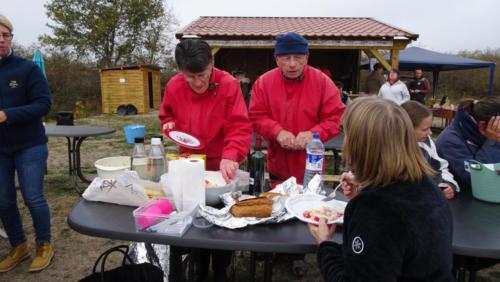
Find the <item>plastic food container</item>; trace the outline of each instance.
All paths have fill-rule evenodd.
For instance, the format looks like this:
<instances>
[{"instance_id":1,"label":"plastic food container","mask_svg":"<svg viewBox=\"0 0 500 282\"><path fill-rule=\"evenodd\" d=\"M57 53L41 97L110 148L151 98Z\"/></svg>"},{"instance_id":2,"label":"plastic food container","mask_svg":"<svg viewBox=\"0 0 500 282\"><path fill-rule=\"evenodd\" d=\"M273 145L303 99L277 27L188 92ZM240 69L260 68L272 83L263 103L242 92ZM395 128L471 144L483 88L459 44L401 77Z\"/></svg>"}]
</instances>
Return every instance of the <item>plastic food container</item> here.
<instances>
[{"instance_id":1,"label":"plastic food container","mask_svg":"<svg viewBox=\"0 0 500 282\"><path fill-rule=\"evenodd\" d=\"M234 179L231 183L227 184L223 178L220 171L205 171L205 186L206 190L205 193L206 201L206 205L211 206L217 205L222 202L219 196L228 192L235 191L237 186L238 179Z\"/></svg>"},{"instance_id":2,"label":"plastic food container","mask_svg":"<svg viewBox=\"0 0 500 282\"><path fill-rule=\"evenodd\" d=\"M102 178L109 179L113 179L125 170L130 169L130 156L115 156L113 157L109 157L100 159L95 162L94 165L96 167L98 176Z\"/></svg>"},{"instance_id":3,"label":"plastic food container","mask_svg":"<svg viewBox=\"0 0 500 282\"><path fill-rule=\"evenodd\" d=\"M471 178L472 194L474 198L485 201L493 203L500 203L500 188L498 184L500 180L500 163L486 165L474 160L469 160L471 161L465 163L466 170L470 171Z\"/></svg>"},{"instance_id":4,"label":"plastic food container","mask_svg":"<svg viewBox=\"0 0 500 282\"><path fill-rule=\"evenodd\" d=\"M193 218L197 210L197 206L191 210L179 212L172 210L173 205L165 198L161 198L150 201L134 210L133 213L136 230L140 232L160 233L180 237L187 231L192 224ZM168 201L168 205L164 203Z\"/></svg>"},{"instance_id":5,"label":"plastic food container","mask_svg":"<svg viewBox=\"0 0 500 282\"><path fill-rule=\"evenodd\" d=\"M134 124L132 125L128 125L123 128L127 143L130 144L134 144L134 139L137 137L143 137L144 139L145 133L145 127L144 125Z\"/></svg>"}]
</instances>

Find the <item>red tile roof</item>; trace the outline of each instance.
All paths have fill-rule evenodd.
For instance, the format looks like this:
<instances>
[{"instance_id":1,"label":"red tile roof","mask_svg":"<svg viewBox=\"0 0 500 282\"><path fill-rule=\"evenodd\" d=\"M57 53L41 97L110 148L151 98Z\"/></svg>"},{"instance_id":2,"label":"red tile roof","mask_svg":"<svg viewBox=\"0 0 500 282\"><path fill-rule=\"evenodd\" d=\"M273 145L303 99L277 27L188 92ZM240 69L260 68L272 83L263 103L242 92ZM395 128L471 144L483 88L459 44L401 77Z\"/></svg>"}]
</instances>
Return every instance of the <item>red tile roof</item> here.
<instances>
[{"instance_id":1,"label":"red tile roof","mask_svg":"<svg viewBox=\"0 0 500 282\"><path fill-rule=\"evenodd\" d=\"M418 38L418 34L412 33L371 18L351 17L215 17L203 16L192 22L176 34L177 38L181 38L185 35L196 35L202 38L227 37L255 37L259 38L266 37L274 37L278 34L293 31L298 33L306 37L336 38L343 37L355 38L366 37L374 38L395 37L406 37L415 40Z\"/></svg>"}]
</instances>

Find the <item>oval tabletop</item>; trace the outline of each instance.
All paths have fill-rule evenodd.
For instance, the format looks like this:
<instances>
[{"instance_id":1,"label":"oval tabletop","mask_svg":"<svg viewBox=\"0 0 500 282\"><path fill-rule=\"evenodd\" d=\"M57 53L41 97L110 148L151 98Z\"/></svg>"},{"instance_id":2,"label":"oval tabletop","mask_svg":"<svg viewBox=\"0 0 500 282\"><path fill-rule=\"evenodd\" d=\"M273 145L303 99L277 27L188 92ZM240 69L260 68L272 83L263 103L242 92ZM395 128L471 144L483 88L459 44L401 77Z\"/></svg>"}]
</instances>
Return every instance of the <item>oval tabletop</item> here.
<instances>
[{"instance_id":1,"label":"oval tabletop","mask_svg":"<svg viewBox=\"0 0 500 282\"><path fill-rule=\"evenodd\" d=\"M170 236L162 234L141 232L136 231L132 214L134 208L125 206L96 202L92 202L81 199L73 208L68 217L68 223L72 229L80 233L92 236L124 240L155 243L195 248L205 248L231 250L242 250L260 252L299 253L312 253L316 251L316 245L310 233L306 224L295 219L285 223L256 225L233 230L215 226L204 229L200 229L193 226L181 237ZM342 239L341 232L342 228L338 228L333 240L340 243Z\"/></svg>"},{"instance_id":2,"label":"oval tabletop","mask_svg":"<svg viewBox=\"0 0 500 282\"><path fill-rule=\"evenodd\" d=\"M455 254L467 256L489 258L500 258L500 204L490 203L473 198L470 191L461 191L458 195L456 199L449 201L453 216L453 251Z\"/></svg>"},{"instance_id":3,"label":"oval tabletop","mask_svg":"<svg viewBox=\"0 0 500 282\"><path fill-rule=\"evenodd\" d=\"M45 125L45 132L47 136L64 137L84 137L104 135L113 133L117 130L111 128L96 126L79 126L57 125Z\"/></svg>"}]
</instances>

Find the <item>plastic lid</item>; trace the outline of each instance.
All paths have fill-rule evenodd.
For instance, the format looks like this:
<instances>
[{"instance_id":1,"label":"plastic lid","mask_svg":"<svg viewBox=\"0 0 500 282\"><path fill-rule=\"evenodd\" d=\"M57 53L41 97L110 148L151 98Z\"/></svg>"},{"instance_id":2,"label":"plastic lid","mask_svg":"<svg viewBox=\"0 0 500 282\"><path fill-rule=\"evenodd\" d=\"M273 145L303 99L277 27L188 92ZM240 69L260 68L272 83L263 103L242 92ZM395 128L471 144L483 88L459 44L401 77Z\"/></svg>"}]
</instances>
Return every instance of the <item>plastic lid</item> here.
<instances>
[{"instance_id":1,"label":"plastic lid","mask_svg":"<svg viewBox=\"0 0 500 282\"><path fill-rule=\"evenodd\" d=\"M193 219L193 225L198 228L205 229L203 228L208 228L214 225L204 218L200 216Z\"/></svg>"},{"instance_id":2,"label":"plastic lid","mask_svg":"<svg viewBox=\"0 0 500 282\"><path fill-rule=\"evenodd\" d=\"M160 138L151 138L151 145L161 145L162 143Z\"/></svg>"},{"instance_id":3,"label":"plastic lid","mask_svg":"<svg viewBox=\"0 0 500 282\"><path fill-rule=\"evenodd\" d=\"M313 133L313 138L315 139L319 139L320 137L319 133Z\"/></svg>"},{"instance_id":4,"label":"plastic lid","mask_svg":"<svg viewBox=\"0 0 500 282\"><path fill-rule=\"evenodd\" d=\"M135 137L134 139L134 143L144 143L144 137Z\"/></svg>"},{"instance_id":5,"label":"plastic lid","mask_svg":"<svg viewBox=\"0 0 500 282\"><path fill-rule=\"evenodd\" d=\"M163 142L164 139L162 135L155 135L151 138L158 138Z\"/></svg>"}]
</instances>

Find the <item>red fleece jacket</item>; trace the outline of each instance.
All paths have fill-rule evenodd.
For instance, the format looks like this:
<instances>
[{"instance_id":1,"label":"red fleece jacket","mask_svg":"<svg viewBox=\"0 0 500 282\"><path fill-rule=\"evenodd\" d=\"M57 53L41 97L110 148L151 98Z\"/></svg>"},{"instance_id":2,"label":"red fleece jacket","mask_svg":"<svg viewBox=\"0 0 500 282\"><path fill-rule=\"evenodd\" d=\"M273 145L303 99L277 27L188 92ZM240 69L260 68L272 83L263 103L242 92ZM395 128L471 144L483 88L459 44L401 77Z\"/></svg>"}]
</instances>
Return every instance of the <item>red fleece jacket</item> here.
<instances>
[{"instance_id":1,"label":"red fleece jacket","mask_svg":"<svg viewBox=\"0 0 500 282\"><path fill-rule=\"evenodd\" d=\"M303 80L286 80L278 67L262 75L253 86L249 112L250 117L255 131L268 141L268 149L267 168L270 173L282 179L286 179L292 176L296 177L298 182L302 183L304 174L306 154L305 150L289 150L282 148L276 140L278 133L283 129L288 131L295 135L304 131L310 131L320 134L320 138L324 142L339 134L339 123L345 107L341 101L338 89L331 80L319 70L307 65L304 70Z\"/></svg>"},{"instance_id":2,"label":"red fleece jacket","mask_svg":"<svg viewBox=\"0 0 500 282\"><path fill-rule=\"evenodd\" d=\"M193 150L181 147L179 153L207 154L206 170L219 170L219 164L222 158L240 162L245 158L250 148L252 136L252 127L248 117L246 106L241 91L239 82L226 72L213 68L209 90L202 94L195 93L187 83L182 73L175 75L166 85L162 104L160 108L159 116L162 125L168 122L175 122L175 128L197 136L205 142L205 148L200 150Z\"/></svg>"}]
</instances>

